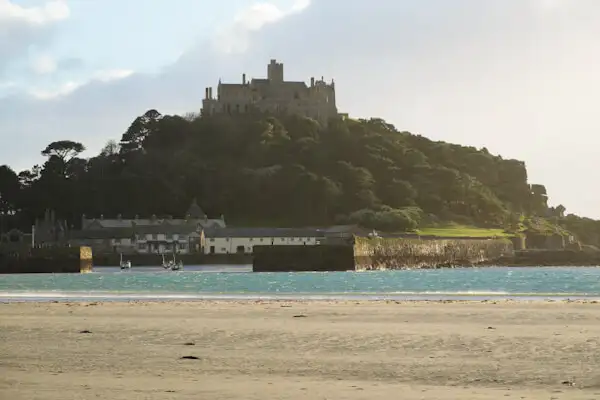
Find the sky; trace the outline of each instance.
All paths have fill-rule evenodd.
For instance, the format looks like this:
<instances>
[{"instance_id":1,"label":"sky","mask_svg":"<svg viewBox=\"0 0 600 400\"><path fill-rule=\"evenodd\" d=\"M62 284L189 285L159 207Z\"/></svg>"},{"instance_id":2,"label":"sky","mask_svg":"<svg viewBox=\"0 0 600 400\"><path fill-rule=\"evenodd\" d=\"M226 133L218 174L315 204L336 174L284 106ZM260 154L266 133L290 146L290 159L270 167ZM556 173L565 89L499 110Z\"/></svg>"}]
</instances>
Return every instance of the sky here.
<instances>
[{"instance_id":1,"label":"sky","mask_svg":"<svg viewBox=\"0 0 600 400\"><path fill-rule=\"evenodd\" d=\"M311 76L335 79L338 109L356 118L381 117L401 129L431 138L486 149L493 153L526 161L530 182L546 185L552 205L563 204L569 212L600 219L600 186L593 183L600 167L600 119L595 112L600 103L600 1L594 0L322 0L0 0L0 162L21 171L43 161L40 152L51 141L65 139L80 141L89 149L84 155L94 156L109 139L118 140L135 117L154 107L163 114L199 112L205 87L223 82L238 82L245 72L249 78L266 76L266 65L272 57L284 63L286 80L309 80Z\"/></svg>"}]
</instances>

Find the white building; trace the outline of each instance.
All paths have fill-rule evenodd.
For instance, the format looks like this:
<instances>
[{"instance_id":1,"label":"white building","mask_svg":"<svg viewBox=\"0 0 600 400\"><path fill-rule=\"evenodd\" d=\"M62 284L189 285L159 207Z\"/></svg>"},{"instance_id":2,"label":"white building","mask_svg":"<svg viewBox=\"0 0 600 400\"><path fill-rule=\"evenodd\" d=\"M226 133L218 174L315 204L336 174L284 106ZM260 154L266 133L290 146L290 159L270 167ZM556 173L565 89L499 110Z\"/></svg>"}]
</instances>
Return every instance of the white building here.
<instances>
[{"instance_id":1,"label":"white building","mask_svg":"<svg viewBox=\"0 0 600 400\"><path fill-rule=\"evenodd\" d=\"M205 243L204 250L205 254L252 254L254 245L313 245L320 244L322 233L319 229L293 228L214 228L205 230Z\"/></svg>"}]
</instances>

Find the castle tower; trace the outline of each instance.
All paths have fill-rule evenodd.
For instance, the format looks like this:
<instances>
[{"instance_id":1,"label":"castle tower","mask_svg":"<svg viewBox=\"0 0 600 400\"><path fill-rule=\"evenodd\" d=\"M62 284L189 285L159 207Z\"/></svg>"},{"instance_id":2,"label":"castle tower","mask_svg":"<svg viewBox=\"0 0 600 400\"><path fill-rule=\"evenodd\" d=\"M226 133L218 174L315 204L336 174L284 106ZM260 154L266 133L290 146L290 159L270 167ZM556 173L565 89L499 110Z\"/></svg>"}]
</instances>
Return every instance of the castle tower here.
<instances>
[{"instance_id":1,"label":"castle tower","mask_svg":"<svg viewBox=\"0 0 600 400\"><path fill-rule=\"evenodd\" d=\"M284 80L283 63L277 63L276 59L271 59L269 64L267 68L267 77L270 82L278 83L282 83Z\"/></svg>"}]
</instances>

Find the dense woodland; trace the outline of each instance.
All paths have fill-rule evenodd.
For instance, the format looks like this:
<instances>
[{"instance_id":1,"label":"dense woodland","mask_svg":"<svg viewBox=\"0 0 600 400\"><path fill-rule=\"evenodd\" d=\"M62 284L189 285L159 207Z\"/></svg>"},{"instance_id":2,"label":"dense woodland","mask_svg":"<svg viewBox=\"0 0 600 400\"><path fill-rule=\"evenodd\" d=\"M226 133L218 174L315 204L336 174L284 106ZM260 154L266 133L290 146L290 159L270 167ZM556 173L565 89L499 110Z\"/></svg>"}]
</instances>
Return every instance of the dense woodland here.
<instances>
[{"instance_id":1,"label":"dense woodland","mask_svg":"<svg viewBox=\"0 0 600 400\"><path fill-rule=\"evenodd\" d=\"M200 117L162 115L155 110L150 110L132 122L119 141L110 141L97 156L87 159L79 157L86 147L81 143L65 139L51 143L40 153L47 158L43 165L18 172L7 166L0 166L0 220L4 231L14 227L26 230L49 208L76 230L82 215L116 217L183 215L194 197L207 214L216 217L224 214L229 225L307 226L352 223L386 231L410 231L419 227L452 223L482 227L498 227L512 232L527 229L554 231L564 229L574 233L583 243L600 245L600 222L572 215L564 216L565 207L548 208L545 186L528 184L525 163L490 154L487 150L434 141L400 130L380 119L332 121L326 129L309 118L293 116L280 117L259 115Z\"/></svg>"}]
</instances>

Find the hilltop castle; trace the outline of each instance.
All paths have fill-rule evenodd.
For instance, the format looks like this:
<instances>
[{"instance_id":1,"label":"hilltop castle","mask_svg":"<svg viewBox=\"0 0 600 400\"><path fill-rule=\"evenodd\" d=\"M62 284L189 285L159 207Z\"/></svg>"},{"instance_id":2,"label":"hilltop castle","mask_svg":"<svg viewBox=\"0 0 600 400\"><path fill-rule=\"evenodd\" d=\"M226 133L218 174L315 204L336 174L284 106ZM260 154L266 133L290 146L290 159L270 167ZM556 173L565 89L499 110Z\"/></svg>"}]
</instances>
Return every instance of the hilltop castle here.
<instances>
[{"instance_id":1,"label":"hilltop castle","mask_svg":"<svg viewBox=\"0 0 600 400\"><path fill-rule=\"evenodd\" d=\"M325 126L330 118L338 117L335 96L335 84L333 80L329 83L311 77L310 86L302 81L284 81L283 64L272 58L267 67L267 78L246 80L246 74L242 74L242 83L223 83L219 80L216 98L213 96L212 87L206 88L202 109L202 115L211 115L217 113L235 114L255 111L301 115L315 119Z\"/></svg>"}]
</instances>

